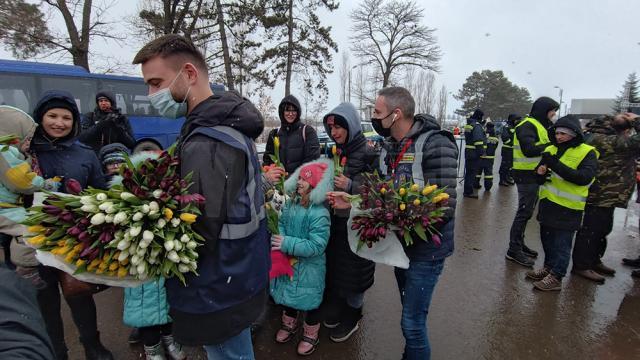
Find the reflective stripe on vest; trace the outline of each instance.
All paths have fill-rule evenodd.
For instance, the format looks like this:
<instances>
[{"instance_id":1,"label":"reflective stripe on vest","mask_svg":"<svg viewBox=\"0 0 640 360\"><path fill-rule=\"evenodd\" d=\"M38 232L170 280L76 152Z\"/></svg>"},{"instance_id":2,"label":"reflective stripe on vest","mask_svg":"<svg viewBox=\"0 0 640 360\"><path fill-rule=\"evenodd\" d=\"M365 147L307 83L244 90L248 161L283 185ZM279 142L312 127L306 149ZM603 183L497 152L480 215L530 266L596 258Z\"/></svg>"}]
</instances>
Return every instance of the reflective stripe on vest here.
<instances>
[{"instance_id":1,"label":"reflective stripe on vest","mask_svg":"<svg viewBox=\"0 0 640 360\"><path fill-rule=\"evenodd\" d=\"M432 130L427 132L420 135L413 144L414 148L414 160L412 164L412 178L413 182L421 187L425 185L424 176L422 169L423 152L422 150L426 141L431 135L438 130ZM387 156L387 152L384 146L381 150L379 158L379 166L381 173L381 175L386 176L390 175L388 172L388 167L386 164L385 160Z\"/></svg>"},{"instance_id":2,"label":"reflective stripe on vest","mask_svg":"<svg viewBox=\"0 0 640 360\"><path fill-rule=\"evenodd\" d=\"M593 180L587 185L577 185L567 181L555 173L551 171L551 179L541 186L539 193L541 199L546 199L564 207L575 210L584 210L588 194L589 188ZM571 169L576 170L590 151L594 151L599 158L599 153L591 146L583 143L576 147L568 149L559 160L563 164ZM545 151L553 155L557 154L557 147L552 145L546 148Z\"/></svg>"},{"instance_id":3,"label":"reflective stripe on vest","mask_svg":"<svg viewBox=\"0 0 640 360\"><path fill-rule=\"evenodd\" d=\"M520 144L517 133L513 141L513 170L534 170L537 165L541 160L541 156L533 157L527 157L521 150ZM530 123L533 124L537 132L538 140L534 145L540 145L550 143L547 131L539 121L531 117L527 117L515 126L516 129L526 123Z\"/></svg>"},{"instance_id":4,"label":"reflective stripe on vest","mask_svg":"<svg viewBox=\"0 0 640 360\"><path fill-rule=\"evenodd\" d=\"M265 218L264 199L261 186L261 173L257 170L260 169L257 159L257 151L254 142L246 136L233 128L225 126L217 126L213 127L204 127L198 128L191 134L201 133L218 140L222 141L226 144L242 151L247 155L247 174L246 185L243 192L241 191L238 199L232 204L227 204L228 208L227 222L222 227L219 236L222 239L241 239L249 237L259 229L261 220ZM239 213L246 213L249 209L250 217L248 220Z\"/></svg>"}]
</instances>

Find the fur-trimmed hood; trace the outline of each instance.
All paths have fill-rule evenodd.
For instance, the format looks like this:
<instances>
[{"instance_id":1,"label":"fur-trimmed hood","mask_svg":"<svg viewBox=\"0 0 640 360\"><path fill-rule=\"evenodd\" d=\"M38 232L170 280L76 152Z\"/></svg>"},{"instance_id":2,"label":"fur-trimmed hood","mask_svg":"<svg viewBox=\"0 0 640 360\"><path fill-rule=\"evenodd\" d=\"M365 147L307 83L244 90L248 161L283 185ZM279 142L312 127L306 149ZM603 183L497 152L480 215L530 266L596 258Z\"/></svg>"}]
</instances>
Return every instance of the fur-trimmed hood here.
<instances>
[{"instance_id":1,"label":"fur-trimmed hood","mask_svg":"<svg viewBox=\"0 0 640 360\"><path fill-rule=\"evenodd\" d=\"M310 164L324 163L328 166L322 177L322 179L314 189L310 192L310 202L313 204L320 205L325 202L327 192L332 191L333 187L334 170L333 161L326 159L317 160L305 163L298 167L294 173L285 181L284 188L286 193L289 194L296 192L297 183L301 169Z\"/></svg>"}]
</instances>

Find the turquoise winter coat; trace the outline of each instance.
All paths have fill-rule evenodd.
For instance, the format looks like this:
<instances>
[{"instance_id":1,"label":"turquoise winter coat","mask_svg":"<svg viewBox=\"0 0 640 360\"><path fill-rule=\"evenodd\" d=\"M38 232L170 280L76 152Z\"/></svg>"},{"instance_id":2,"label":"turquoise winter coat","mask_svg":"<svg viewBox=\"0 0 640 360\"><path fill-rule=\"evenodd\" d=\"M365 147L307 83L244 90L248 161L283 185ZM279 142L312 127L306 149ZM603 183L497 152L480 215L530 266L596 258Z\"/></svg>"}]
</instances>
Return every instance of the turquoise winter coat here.
<instances>
[{"instance_id":1,"label":"turquoise winter coat","mask_svg":"<svg viewBox=\"0 0 640 360\"><path fill-rule=\"evenodd\" d=\"M167 324L171 321L164 283L165 279L161 277L134 288L125 288L124 297L124 311L123 320L126 325L132 327L144 327Z\"/></svg>"},{"instance_id":2,"label":"turquoise winter coat","mask_svg":"<svg viewBox=\"0 0 640 360\"><path fill-rule=\"evenodd\" d=\"M326 267L325 262L325 251L328 241L330 230L330 214L323 204L326 197L327 191L332 191L333 179L333 167L331 161L324 159L310 163L325 163L329 167L325 170L322 180L312 191L310 195L310 206L306 208L302 206L296 201L287 202L280 217L279 222L280 233L283 235L282 252L295 257L298 261L293 265L294 273L292 280L285 275L271 280L270 292L275 302L302 311L317 309L322 301L325 284ZM285 183L285 191L290 194L295 190L299 172L307 164L302 164Z\"/></svg>"}]
</instances>

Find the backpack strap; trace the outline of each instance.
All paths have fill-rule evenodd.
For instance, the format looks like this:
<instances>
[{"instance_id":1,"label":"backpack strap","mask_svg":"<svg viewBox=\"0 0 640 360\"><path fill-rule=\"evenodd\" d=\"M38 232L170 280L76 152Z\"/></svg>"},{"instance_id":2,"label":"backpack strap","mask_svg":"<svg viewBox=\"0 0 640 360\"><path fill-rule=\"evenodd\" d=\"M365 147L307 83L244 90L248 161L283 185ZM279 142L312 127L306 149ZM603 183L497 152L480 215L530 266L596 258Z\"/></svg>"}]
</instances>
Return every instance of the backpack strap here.
<instances>
[{"instance_id":1,"label":"backpack strap","mask_svg":"<svg viewBox=\"0 0 640 360\"><path fill-rule=\"evenodd\" d=\"M307 125L305 124L302 129L303 144L304 143L306 143L306 131Z\"/></svg>"},{"instance_id":2,"label":"backpack strap","mask_svg":"<svg viewBox=\"0 0 640 360\"><path fill-rule=\"evenodd\" d=\"M441 132L438 130L432 130L427 132L420 135L416 140L414 150L414 161L412 165L412 176L413 182L417 184L422 188L425 184L424 174L422 167L422 163L424 151L423 150L426 143L429 138L434 134Z\"/></svg>"}]
</instances>

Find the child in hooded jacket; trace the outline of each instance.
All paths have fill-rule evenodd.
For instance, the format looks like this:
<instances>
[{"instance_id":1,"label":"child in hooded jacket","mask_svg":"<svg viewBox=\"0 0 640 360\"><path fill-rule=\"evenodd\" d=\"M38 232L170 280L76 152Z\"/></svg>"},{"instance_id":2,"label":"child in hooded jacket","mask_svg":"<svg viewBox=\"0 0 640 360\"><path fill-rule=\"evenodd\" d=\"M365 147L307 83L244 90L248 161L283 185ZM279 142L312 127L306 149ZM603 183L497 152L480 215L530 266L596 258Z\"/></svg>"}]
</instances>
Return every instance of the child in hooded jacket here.
<instances>
[{"instance_id":1,"label":"child in hooded jacket","mask_svg":"<svg viewBox=\"0 0 640 360\"><path fill-rule=\"evenodd\" d=\"M326 193L332 189L333 168L330 160L319 160L301 165L285 183L285 191L292 194L291 200L286 203L279 220L280 235L273 235L271 239L272 250L279 250L294 257L293 277L281 276L271 280L270 292L275 302L284 306L281 328L276 335L276 342L286 343L294 337L299 327L299 313L303 310L306 314L303 325L303 336L297 347L298 355L310 355L317 348L321 317L318 309L322 301L325 284L325 250L328 242L330 227L330 219L329 212L323 204L326 197Z\"/></svg>"}]
</instances>

